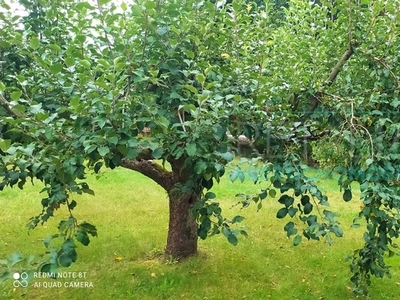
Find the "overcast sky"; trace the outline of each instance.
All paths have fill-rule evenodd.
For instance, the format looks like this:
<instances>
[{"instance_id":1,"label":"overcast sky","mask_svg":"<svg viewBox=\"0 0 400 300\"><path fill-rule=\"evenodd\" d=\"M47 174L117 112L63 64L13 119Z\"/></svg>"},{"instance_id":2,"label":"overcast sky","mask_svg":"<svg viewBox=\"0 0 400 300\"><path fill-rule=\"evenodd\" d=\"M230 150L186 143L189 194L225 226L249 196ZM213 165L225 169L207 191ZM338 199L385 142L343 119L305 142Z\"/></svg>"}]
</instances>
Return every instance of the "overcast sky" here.
<instances>
[{"instance_id":1,"label":"overcast sky","mask_svg":"<svg viewBox=\"0 0 400 300\"><path fill-rule=\"evenodd\" d=\"M8 10L4 9L3 3L5 3L11 7L11 13L14 15L26 15L26 11L24 11L23 7L20 5L18 0L0 0L0 12L4 12ZM112 1L118 9L122 3L124 2L128 4L133 3L135 2L132 0L112 0ZM98 1L94 0L88 0L85 2L88 2L95 6L97 6L96 2Z\"/></svg>"}]
</instances>

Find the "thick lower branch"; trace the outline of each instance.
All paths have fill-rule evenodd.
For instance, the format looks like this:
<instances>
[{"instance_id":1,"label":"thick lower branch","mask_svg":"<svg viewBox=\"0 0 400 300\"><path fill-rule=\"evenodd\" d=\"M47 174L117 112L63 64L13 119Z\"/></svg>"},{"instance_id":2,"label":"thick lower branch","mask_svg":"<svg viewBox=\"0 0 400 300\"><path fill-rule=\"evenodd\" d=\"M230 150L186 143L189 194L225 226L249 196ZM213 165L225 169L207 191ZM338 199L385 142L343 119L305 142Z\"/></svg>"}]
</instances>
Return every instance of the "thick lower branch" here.
<instances>
[{"instance_id":1,"label":"thick lower branch","mask_svg":"<svg viewBox=\"0 0 400 300\"><path fill-rule=\"evenodd\" d=\"M175 182L173 174L158 164L150 160L140 159L130 160L125 158L121 160L121 166L138 172L148 177L153 180L167 191L170 191L174 186L176 182Z\"/></svg>"},{"instance_id":2,"label":"thick lower branch","mask_svg":"<svg viewBox=\"0 0 400 300\"><path fill-rule=\"evenodd\" d=\"M135 159L138 160L149 160L153 159L152 153L151 149L147 148L144 148L136 157Z\"/></svg>"}]
</instances>

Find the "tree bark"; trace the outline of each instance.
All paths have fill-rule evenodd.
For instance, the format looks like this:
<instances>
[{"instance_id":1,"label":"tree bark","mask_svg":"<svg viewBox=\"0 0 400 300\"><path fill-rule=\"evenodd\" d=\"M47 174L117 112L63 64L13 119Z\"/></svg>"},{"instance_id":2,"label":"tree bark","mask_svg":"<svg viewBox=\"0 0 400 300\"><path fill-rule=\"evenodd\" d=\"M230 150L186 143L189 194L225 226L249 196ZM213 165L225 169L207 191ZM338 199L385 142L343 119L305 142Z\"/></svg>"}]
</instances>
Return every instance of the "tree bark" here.
<instances>
[{"instance_id":1,"label":"tree bark","mask_svg":"<svg viewBox=\"0 0 400 300\"><path fill-rule=\"evenodd\" d=\"M178 259L187 257L197 253L197 245L198 237L197 233L198 225L192 214L192 206L201 198L201 190L197 191L182 191L182 187L192 178L192 174L188 170L184 168L185 159L183 158L177 160L173 159L169 161L173 171L169 171L151 160L151 151L143 151L136 160L122 159L121 166L132 170L137 171L153 180L167 191L169 199L169 225L167 243L165 250L166 254Z\"/></svg>"},{"instance_id":2,"label":"tree bark","mask_svg":"<svg viewBox=\"0 0 400 300\"><path fill-rule=\"evenodd\" d=\"M192 214L191 209L192 207L200 197L193 192L187 193L182 195L180 192L173 191L169 193L169 227L167 241L167 245L165 251L167 255L171 255L175 258L185 258L197 253L198 234L197 233L198 225Z\"/></svg>"}]
</instances>

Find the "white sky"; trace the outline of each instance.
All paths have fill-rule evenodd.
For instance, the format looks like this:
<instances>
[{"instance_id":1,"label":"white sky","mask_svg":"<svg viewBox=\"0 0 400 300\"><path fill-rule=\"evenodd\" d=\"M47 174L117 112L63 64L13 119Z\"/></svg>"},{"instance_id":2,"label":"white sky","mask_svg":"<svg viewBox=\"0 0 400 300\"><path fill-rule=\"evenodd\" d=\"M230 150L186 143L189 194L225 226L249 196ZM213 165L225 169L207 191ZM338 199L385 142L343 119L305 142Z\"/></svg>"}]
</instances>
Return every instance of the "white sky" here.
<instances>
[{"instance_id":1,"label":"white sky","mask_svg":"<svg viewBox=\"0 0 400 300\"><path fill-rule=\"evenodd\" d=\"M21 5L20 5L18 0L0 0L0 12L5 12L8 10L4 8L4 3L6 3L9 7L10 5L12 15L17 15L22 16L26 15L26 12ZM134 1L132 0L112 0L112 1L118 9L119 8L120 8L121 3L125 2L129 6L130 3L134 3ZM87 2L94 6L97 6L97 1L95 0L88 0ZM83 1L76 1L79 2L85 2Z\"/></svg>"}]
</instances>

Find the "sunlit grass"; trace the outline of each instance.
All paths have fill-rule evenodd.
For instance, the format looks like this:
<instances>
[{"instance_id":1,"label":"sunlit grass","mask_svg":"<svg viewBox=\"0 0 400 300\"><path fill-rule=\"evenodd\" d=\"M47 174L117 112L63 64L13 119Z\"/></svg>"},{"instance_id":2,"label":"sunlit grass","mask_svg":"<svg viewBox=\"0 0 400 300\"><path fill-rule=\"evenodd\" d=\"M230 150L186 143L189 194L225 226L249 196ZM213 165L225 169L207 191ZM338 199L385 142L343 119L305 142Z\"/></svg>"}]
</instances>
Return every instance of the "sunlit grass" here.
<instances>
[{"instance_id":1,"label":"sunlit grass","mask_svg":"<svg viewBox=\"0 0 400 300\"><path fill-rule=\"evenodd\" d=\"M236 247L230 245L222 235L199 242L199 255L178 263L161 255L165 246L168 216L167 198L165 192L153 182L137 173L127 170L119 169L107 172L97 180L93 175L88 178L90 185L96 192L95 196L85 195L76 197L78 204L74 212L79 221L87 221L96 225L100 236L93 238L89 247L79 246L77 262L66 271L86 272L86 280L93 284L93 288L47 288L30 286L26 289L18 288L13 291L11 280L7 281L0 288L0 299L222 299L354 299L349 279L351 275L345 257L361 246L363 228L351 229L352 219L357 216L360 206L356 196L348 204L343 201L336 182L317 171L310 172L329 197L331 205L329 209L341 213L339 219L345 234L343 238L335 238L332 247L323 242L305 241L295 248L286 237L283 227L289 220L279 220L274 216L281 205L274 199L266 199L259 213L254 205L240 211L240 206L233 206L238 200L234 195L240 192L257 192L265 185L259 184L229 182L227 175L214 190L227 218L240 214L246 217L242 224L249 234L248 238L241 237ZM42 238L55 232L60 217L68 215L65 209L59 210L55 218L27 234L26 224L30 217L40 212L40 185L22 190L10 189L0 193L1 225L0 258L19 250L25 255L42 253L44 249ZM392 265L392 279L374 280L371 290L371 299L400 299L400 286L399 257L387 258L387 264ZM37 282L55 282L51 280L36 279Z\"/></svg>"}]
</instances>

